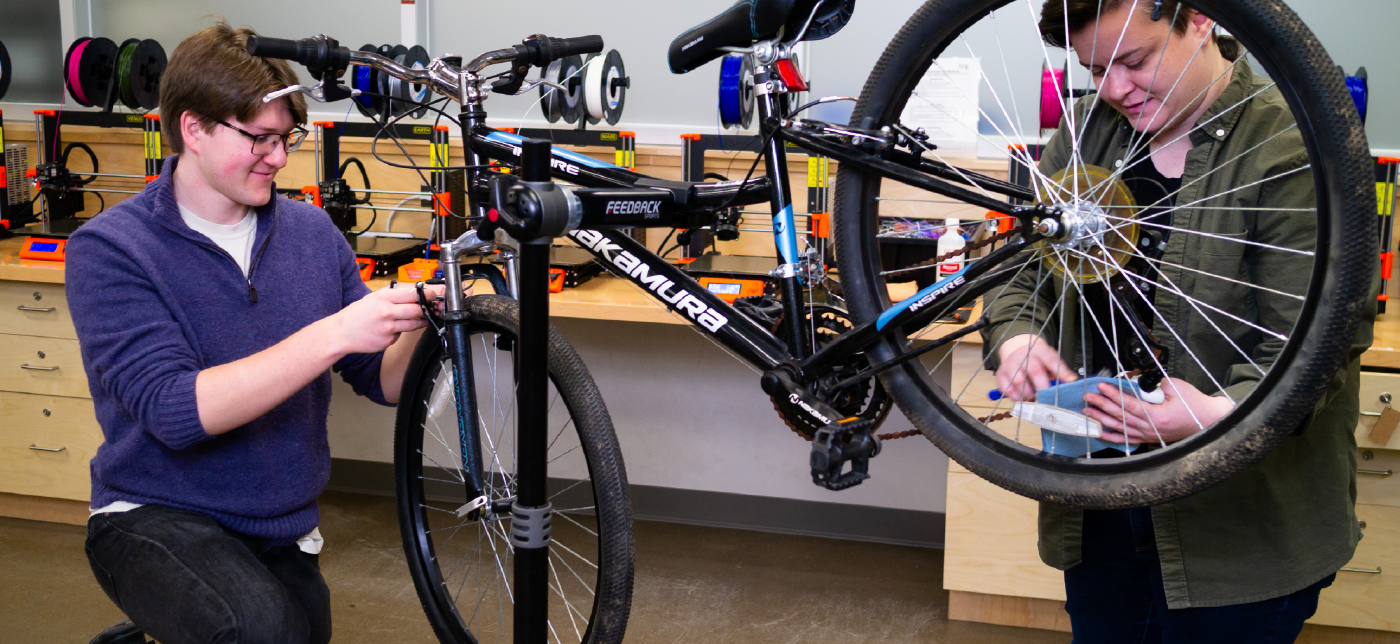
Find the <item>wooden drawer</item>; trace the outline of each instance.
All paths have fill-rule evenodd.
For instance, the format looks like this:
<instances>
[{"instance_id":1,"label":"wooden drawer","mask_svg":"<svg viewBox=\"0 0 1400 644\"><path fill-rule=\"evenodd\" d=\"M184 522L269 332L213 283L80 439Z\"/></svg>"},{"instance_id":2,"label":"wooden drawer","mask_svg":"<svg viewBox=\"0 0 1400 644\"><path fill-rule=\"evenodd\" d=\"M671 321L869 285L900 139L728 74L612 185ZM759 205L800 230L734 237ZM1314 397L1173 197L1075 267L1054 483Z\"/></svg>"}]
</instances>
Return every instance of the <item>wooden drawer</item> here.
<instances>
[{"instance_id":1,"label":"wooden drawer","mask_svg":"<svg viewBox=\"0 0 1400 644\"><path fill-rule=\"evenodd\" d=\"M944 576L944 589L991 594L1058 600L1065 600L1063 573L1044 564L1039 558L1037 546L1037 525L1038 503L1007 491L970 473L949 471L948 480Z\"/></svg>"},{"instance_id":2,"label":"wooden drawer","mask_svg":"<svg viewBox=\"0 0 1400 644\"><path fill-rule=\"evenodd\" d=\"M17 335L0 335L0 391L4 391L86 398L90 396L77 340Z\"/></svg>"},{"instance_id":3,"label":"wooden drawer","mask_svg":"<svg viewBox=\"0 0 1400 644\"><path fill-rule=\"evenodd\" d=\"M1317 613L1309 622L1315 624L1390 631L1400 631L1400 612L1397 608L1397 600L1400 596L1400 508L1357 504L1357 515L1366 525L1363 538L1352 561L1337 576L1333 585L1322 591Z\"/></svg>"},{"instance_id":4,"label":"wooden drawer","mask_svg":"<svg viewBox=\"0 0 1400 644\"><path fill-rule=\"evenodd\" d=\"M1366 413L1378 413L1386 407L1386 403L1381 401L1382 394L1389 394L1392 398L1391 405L1400 410L1400 374L1368 372L1362 371L1360 377L1360 390L1359 394L1361 415L1355 436L1359 447L1366 448L1383 448L1400 450L1400 431L1395 431L1386 445L1378 444L1370 439L1369 435L1377 420L1377 416Z\"/></svg>"},{"instance_id":5,"label":"wooden drawer","mask_svg":"<svg viewBox=\"0 0 1400 644\"><path fill-rule=\"evenodd\" d=\"M1400 468L1400 453L1391 449L1359 449L1357 481L1358 503L1392 507L1400 507Z\"/></svg>"},{"instance_id":6,"label":"wooden drawer","mask_svg":"<svg viewBox=\"0 0 1400 644\"><path fill-rule=\"evenodd\" d=\"M0 426L0 492L87 501L90 497L90 481L89 462L103 440L91 400L4 392L0 392L0 417L5 421Z\"/></svg>"},{"instance_id":7,"label":"wooden drawer","mask_svg":"<svg viewBox=\"0 0 1400 644\"><path fill-rule=\"evenodd\" d=\"M0 281L0 334L13 334L72 339L77 338L68 307L63 284Z\"/></svg>"}]
</instances>

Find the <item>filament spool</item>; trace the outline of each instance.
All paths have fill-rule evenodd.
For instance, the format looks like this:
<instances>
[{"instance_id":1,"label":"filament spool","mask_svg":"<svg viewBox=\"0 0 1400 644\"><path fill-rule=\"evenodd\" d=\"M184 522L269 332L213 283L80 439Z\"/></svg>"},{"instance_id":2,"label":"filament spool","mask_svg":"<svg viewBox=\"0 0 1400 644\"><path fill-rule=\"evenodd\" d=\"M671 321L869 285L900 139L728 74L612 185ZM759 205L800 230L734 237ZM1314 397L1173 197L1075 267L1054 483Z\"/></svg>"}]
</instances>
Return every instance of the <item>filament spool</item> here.
<instances>
[{"instance_id":1,"label":"filament spool","mask_svg":"<svg viewBox=\"0 0 1400 644\"><path fill-rule=\"evenodd\" d=\"M412 69L421 71L426 69L431 60L426 49L418 44L408 49L405 64ZM417 103L427 103L430 97L428 84L414 83L406 83L404 89L408 100ZM411 118L422 118L427 112L427 106L413 108Z\"/></svg>"},{"instance_id":2,"label":"filament spool","mask_svg":"<svg viewBox=\"0 0 1400 644\"><path fill-rule=\"evenodd\" d=\"M0 41L0 99L3 99L8 89L11 77L11 60L4 44Z\"/></svg>"},{"instance_id":3,"label":"filament spool","mask_svg":"<svg viewBox=\"0 0 1400 644\"><path fill-rule=\"evenodd\" d=\"M721 124L725 129L745 129L750 127L755 106L754 83L754 65L751 55L729 55L724 58L721 65L719 84L719 108Z\"/></svg>"},{"instance_id":4,"label":"filament spool","mask_svg":"<svg viewBox=\"0 0 1400 644\"><path fill-rule=\"evenodd\" d=\"M543 84L539 89L541 97L540 106L547 122L552 124L558 122L562 115L561 107L562 99L557 89ZM561 76L562 60L554 60L547 67L542 69L540 75L541 79L558 83Z\"/></svg>"},{"instance_id":5,"label":"filament spool","mask_svg":"<svg viewBox=\"0 0 1400 644\"><path fill-rule=\"evenodd\" d=\"M155 110L159 103L159 83L167 63L166 56L162 46L156 41L149 39L144 40L130 39L123 43L119 50L116 63L116 74L117 92L123 104L131 110Z\"/></svg>"},{"instance_id":6,"label":"filament spool","mask_svg":"<svg viewBox=\"0 0 1400 644\"><path fill-rule=\"evenodd\" d=\"M377 119L382 109L382 99L368 94L378 92L377 71L370 66L355 66L352 71L350 82L353 89L358 90L363 93L353 99L355 106L362 115L372 119ZM365 44L358 51L373 53L378 53L378 47L371 44Z\"/></svg>"},{"instance_id":7,"label":"filament spool","mask_svg":"<svg viewBox=\"0 0 1400 644\"><path fill-rule=\"evenodd\" d=\"M65 56L63 65L65 86L70 94L79 105L87 107L91 105L86 96L82 84L79 80L79 64L83 53L88 43L93 39L86 37L81 37L70 44Z\"/></svg>"},{"instance_id":8,"label":"filament spool","mask_svg":"<svg viewBox=\"0 0 1400 644\"><path fill-rule=\"evenodd\" d=\"M593 56L584 65L583 96L589 125L605 121L610 125L616 125L620 119L625 103L626 92L631 83L626 74L621 55L615 50L611 50L604 56Z\"/></svg>"},{"instance_id":9,"label":"filament spool","mask_svg":"<svg viewBox=\"0 0 1400 644\"><path fill-rule=\"evenodd\" d=\"M1039 128L1044 129L1057 129L1064 115L1065 86L1064 81L1065 75L1064 70L1054 68L1042 67L1039 118Z\"/></svg>"},{"instance_id":10,"label":"filament spool","mask_svg":"<svg viewBox=\"0 0 1400 644\"><path fill-rule=\"evenodd\" d=\"M548 123L556 123L562 120L571 124L577 122L581 115L582 81L580 71L583 67L583 60L580 56L575 55L552 61L548 67L540 71L542 79L564 86L567 90L560 90L546 85L540 87L541 101L541 108Z\"/></svg>"},{"instance_id":11,"label":"filament spool","mask_svg":"<svg viewBox=\"0 0 1400 644\"><path fill-rule=\"evenodd\" d=\"M400 90L401 80L381 72L378 76L378 85L380 89L380 93L387 97L385 109L381 113L382 118L396 117L403 113L404 107L400 101L392 100L404 97ZM381 55L402 64L407 54L407 48L402 45L385 46L381 51ZM388 48L388 54L383 53L385 48Z\"/></svg>"},{"instance_id":12,"label":"filament spool","mask_svg":"<svg viewBox=\"0 0 1400 644\"><path fill-rule=\"evenodd\" d=\"M140 108L131 92L130 74L131 70L131 63L136 47L141 41L133 38L123 42L119 47L116 65L116 81L118 97L125 106L134 110Z\"/></svg>"},{"instance_id":13,"label":"filament spool","mask_svg":"<svg viewBox=\"0 0 1400 644\"><path fill-rule=\"evenodd\" d=\"M1360 67L1355 75L1346 74L1344 70L1345 83L1358 109L1363 125L1366 121L1368 111L1369 95L1368 76L1365 67Z\"/></svg>"}]
</instances>

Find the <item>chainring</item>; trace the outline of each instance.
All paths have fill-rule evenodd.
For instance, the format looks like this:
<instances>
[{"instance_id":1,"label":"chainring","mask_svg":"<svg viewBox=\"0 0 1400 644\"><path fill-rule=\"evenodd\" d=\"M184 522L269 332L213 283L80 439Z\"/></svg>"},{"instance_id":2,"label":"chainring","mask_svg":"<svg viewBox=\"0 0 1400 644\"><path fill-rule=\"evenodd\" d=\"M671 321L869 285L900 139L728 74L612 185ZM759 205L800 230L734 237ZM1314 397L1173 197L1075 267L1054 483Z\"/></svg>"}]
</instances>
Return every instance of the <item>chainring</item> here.
<instances>
[{"instance_id":1,"label":"chainring","mask_svg":"<svg viewBox=\"0 0 1400 644\"><path fill-rule=\"evenodd\" d=\"M892 407L892 400L876 377L872 376L833 392L831 387L870 366L866 353L860 352L839 360L828 373L822 376L815 384L819 397L839 412L842 418L856 416L872 422L871 431L879 427L887 417ZM814 348L820 349L841 335L853 329L855 325L843 310L823 305L811 305L805 317L809 323L802 328L812 329L815 336ZM787 426L806 440L812 440L821 427L816 420L788 400L769 396L776 410ZM778 324L779 339L787 340L786 325Z\"/></svg>"}]
</instances>

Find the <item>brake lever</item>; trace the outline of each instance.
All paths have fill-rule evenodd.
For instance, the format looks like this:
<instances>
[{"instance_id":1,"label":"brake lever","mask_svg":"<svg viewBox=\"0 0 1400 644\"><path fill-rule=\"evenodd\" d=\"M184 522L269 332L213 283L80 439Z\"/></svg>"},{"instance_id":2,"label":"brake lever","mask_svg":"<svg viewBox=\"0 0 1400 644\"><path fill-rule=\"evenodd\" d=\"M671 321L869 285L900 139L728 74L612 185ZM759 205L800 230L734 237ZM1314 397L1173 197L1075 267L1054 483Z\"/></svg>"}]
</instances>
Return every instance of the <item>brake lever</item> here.
<instances>
[{"instance_id":1,"label":"brake lever","mask_svg":"<svg viewBox=\"0 0 1400 644\"><path fill-rule=\"evenodd\" d=\"M351 98L360 96L361 91L357 89L346 88L337 84L335 94L346 94L339 98L328 97L324 83L319 83L314 86L293 85L269 93L261 99L263 103L268 103L295 93L301 93L318 102L326 103L335 101L347 97Z\"/></svg>"}]
</instances>

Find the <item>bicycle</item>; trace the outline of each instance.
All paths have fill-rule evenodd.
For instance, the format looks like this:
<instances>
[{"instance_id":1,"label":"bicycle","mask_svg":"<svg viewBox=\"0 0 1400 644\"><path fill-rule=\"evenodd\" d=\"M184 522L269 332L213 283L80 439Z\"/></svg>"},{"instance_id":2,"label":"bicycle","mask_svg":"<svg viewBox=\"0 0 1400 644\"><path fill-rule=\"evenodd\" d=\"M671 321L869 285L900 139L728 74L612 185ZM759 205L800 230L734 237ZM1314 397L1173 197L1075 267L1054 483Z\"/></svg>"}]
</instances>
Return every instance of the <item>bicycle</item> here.
<instances>
[{"instance_id":1,"label":"bicycle","mask_svg":"<svg viewBox=\"0 0 1400 644\"><path fill-rule=\"evenodd\" d=\"M1031 171L1030 187L992 178L946 161L926 134L899 121L936 57L957 41L975 53L966 34L989 23L1002 52L997 19L1021 8L1014 0L928 0L905 25L876 64L847 126L796 117L808 108L842 99L833 96L795 107L781 99L806 84L789 61L794 44L835 34L851 16L853 0L745 0L675 40L669 53L672 70L682 74L727 53L753 55L763 149L744 180L689 184L656 179L565 150L532 160L537 144L486 126L482 103L492 92L516 94L553 82L527 80L528 71L565 56L602 51L601 38L557 39L539 36L467 61L442 57L416 71L370 53L351 51L325 35L297 41L260 38L249 43L250 53L299 61L322 83L290 89L324 101L351 97L337 80L352 65L371 67L460 103L471 231L442 245L446 311L418 347L406 378L396 433L395 462L405 547L419 594L436 632L443 641L472 641L508 630L510 539L503 524L515 501L517 447L511 435L516 382L517 308L507 296L460 297L462 280L491 279L498 292L520 296L517 240L567 235L617 275L688 318L698 330L764 373L761 384L790 425L812 440L813 481L836 490L860 483L881 446L877 428L893 400L925 436L970 470L1024 496L1084 507L1121 508L1159 503L1198 491L1248 466L1300 425L1340 365L1363 314L1374 248L1364 135L1335 65L1297 17L1279 3L1262 0L1195 0L1194 5L1237 38L1271 76L1292 118L1272 138L1286 136L1305 151L1307 164L1289 171L1311 175L1316 205L1286 215L1316 222L1316 238L1275 245L1166 224L1175 237L1244 245L1251 254L1282 253L1308 265L1309 282L1286 291L1222 275L1194 274L1239 286L1251 300L1283 303L1272 327L1231 314L1230 332L1213 322L1214 335L1183 337L1140 290L1144 279L1198 311L1215 305L1193 298L1169 276L1187 268L1137 250L1152 223L1122 186L1123 169L1081 168L1047 177L1024 147L1008 152ZM1101 280L1110 285L1112 334L1096 324L1122 376L1133 376L1144 393L1167 385L1196 343L1241 354L1256 384L1224 418L1186 439L1113 455L1060 456L1042 451L1038 432L1021 432L1022 410L975 389L976 372L944 385L929 375L953 349L990 324L985 318L949 334L933 321L981 297L993 302L1017 278L1061 295L1047 314L1067 315L1072 295ZM551 330L548 453L556 531L548 546L550 588L553 638L601 642L621 639L631 594L631 547L625 473L603 402L577 355ZM620 230L637 227L699 228L716 224L728 208L770 202L781 288L781 316L766 316L758 306L732 307ZM936 271L944 256L910 266L886 266L877 231L882 206L908 202L896 183L986 210L1005 225L961 251L967 255L1003 243L894 304L887 283ZM812 341L820 310L803 297L826 272L798 249L786 169L786 143L839 161L835 225L840 294L830 301L849 307L849 331ZM1254 183L1170 209L1176 212L1254 212L1246 203L1260 192ZM1100 99L1091 91L1074 89L1071 75L1067 96L1078 99L1061 129L1070 138ZM1278 341L1266 361L1240 349L1239 330ZM462 260L490 248L507 255L505 276ZM1127 312L1145 300L1155 328ZM1020 129L1004 105L995 129ZM482 70L506 62L511 68L491 77ZM1150 142L1144 134L1131 139L1138 150ZM1043 45L1039 62L1055 67Z\"/></svg>"}]
</instances>

